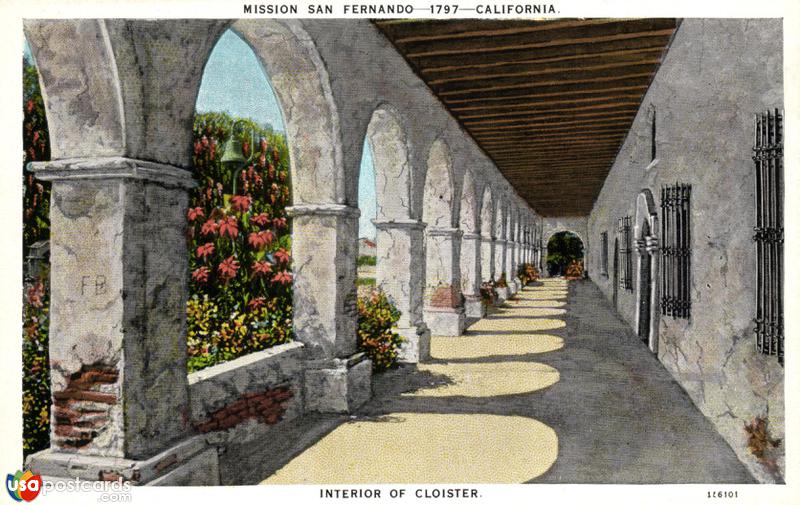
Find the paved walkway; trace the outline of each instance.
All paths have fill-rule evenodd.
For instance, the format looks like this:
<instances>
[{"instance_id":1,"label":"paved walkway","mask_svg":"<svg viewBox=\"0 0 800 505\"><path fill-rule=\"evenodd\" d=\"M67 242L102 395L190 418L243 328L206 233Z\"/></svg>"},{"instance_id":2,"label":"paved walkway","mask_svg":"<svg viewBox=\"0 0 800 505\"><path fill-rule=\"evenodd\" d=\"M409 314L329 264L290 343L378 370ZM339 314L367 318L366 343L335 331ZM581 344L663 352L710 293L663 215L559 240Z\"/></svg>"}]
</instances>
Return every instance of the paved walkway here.
<instances>
[{"instance_id":1,"label":"paved walkway","mask_svg":"<svg viewBox=\"0 0 800 505\"><path fill-rule=\"evenodd\" d=\"M560 279L546 279L536 287L529 287L492 315L474 324L463 337L433 337L431 362L391 371L375 378L374 399L350 419L327 420L326 429L263 483L510 483L533 482L578 483L664 483L753 482L732 451L655 358L614 313L597 288L588 281L566 283Z\"/></svg>"}]
</instances>

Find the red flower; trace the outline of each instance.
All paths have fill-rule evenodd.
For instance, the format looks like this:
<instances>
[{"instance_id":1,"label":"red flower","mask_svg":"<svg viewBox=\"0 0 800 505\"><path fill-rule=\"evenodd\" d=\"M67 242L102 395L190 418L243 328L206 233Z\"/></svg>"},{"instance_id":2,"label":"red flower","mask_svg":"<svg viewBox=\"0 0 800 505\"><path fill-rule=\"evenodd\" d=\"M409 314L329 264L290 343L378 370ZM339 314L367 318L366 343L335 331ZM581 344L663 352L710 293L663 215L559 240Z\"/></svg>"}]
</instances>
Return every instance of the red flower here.
<instances>
[{"instance_id":1,"label":"red flower","mask_svg":"<svg viewBox=\"0 0 800 505\"><path fill-rule=\"evenodd\" d=\"M270 230L263 230L265 231L254 232L249 234L248 241L250 245L257 250L262 250L272 242L274 235Z\"/></svg>"},{"instance_id":2,"label":"red flower","mask_svg":"<svg viewBox=\"0 0 800 505\"><path fill-rule=\"evenodd\" d=\"M234 211L241 212L246 212L249 210L251 203L251 197L247 196L240 195L236 195L231 198L232 208Z\"/></svg>"},{"instance_id":3,"label":"red flower","mask_svg":"<svg viewBox=\"0 0 800 505\"><path fill-rule=\"evenodd\" d=\"M258 297L253 299L248 302L248 306L250 310L254 310L259 308L263 306L265 303L265 298L263 297Z\"/></svg>"},{"instance_id":4,"label":"red flower","mask_svg":"<svg viewBox=\"0 0 800 505\"><path fill-rule=\"evenodd\" d=\"M191 223L200 217L205 217L204 211L201 207L197 207L195 208L189 209L188 214L188 219Z\"/></svg>"},{"instance_id":5,"label":"red flower","mask_svg":"<svg viewBox=\"0 0 800 505\"><path fill-rule=\"evenodd\" d=\"M30 99L29 99L26 104L26 108L28 113L31 113L34 107L34 101Z\"/></svg>"},{"instance_id":6,"label":"red flower","mask_svg":"<svg viewBox=\"0 0 800 505\"><path fill-rule=\"evenodd\" d=\"M201 234L205 236L215 234L219 228L219 224L213 219L209 219L202 225L201 230Z\"/></svg>"},{"instance_id":7,"label":"red flower","mask_svg":"<svg viewBox=\"0 0 800 505\"><path fill-rule=\"evenodd\" d=\"M43 307L43 302L42 300L45 294L44 283L40 280L39 280L28 289L27 295L28 303L32 306L38 308Z\"/></svg>"},{"instance_id":8,"label":"red flower","mask_svg":"<svg viewBox=\"0 0 800 505\"><path fill-rule=\"evenodd\" d=\"M287 227L287 221L285 217L280 217L282 218L276 218L272 219L273 225L276 229L283 229Z\"/></svg>"},{"instance_id":9,"label":"red flower","mask_svg":"<svg viewBox=\"0 0 800 505\"><path fill-rule=\"evenodd\" d=\"M207 266L202 266L192 272L191 276L194 281L200 283L205 282L208 280L210 272Z\"/></svg>"},{"instance_id":10,"label":"red flower","mask_svg":"<svg viewBox=\"0 0 800 505\"><path fill-rule=\"evenodd\" d=\"M291 258L289 254L285 249L282 248L280 249L274 253L274 257L278 262L287 264L289 263Z\"/></svg>"},{"instance_id":11,"label":"red flower","mask_svg":"<svg viewBox=\"0 0 800 505\"><path fill-rule=\"evenodd\" d=\"M250 218L250 221L260 226L264 226L268 224L270 221L268 214L264 213L260 213Z\"/></svg>"},{"instance_id":12,"label":"red flower","mask_svg":"<svg viewBox=\"0 0 800 505\"><path fill-rule=\"evenodd\" d=\"M213 243L207 243L202 245L197 248L196 255L200 258L206 258L214 253L215 248Z\"/></svg>"},{"instance_id":13,"label":"red flower","mask_svg":"<svg viewBox=\"0 0 800 505\"><path fill-rule=\"evenodd\" d=\"M239 232L238 227L238 222L235 217L228 217L221 220L219 224L219 231L221 236L227 235L232 239L237 237Z\"/></svg>"},{"instance_id":14,"label":"red flower","mask_svg":"<svg viewBox=\"0 0 800 505\"><path fill-rule=\"evenodd\" d=\"M258 261L253 264L252 268L252 272L254 277L264 276L272 272L272 266L269 262L265 261Z\"/></svg>"},{"instance_id":15,"label":"red flower","mask_svg":"<svg viewBox=\"0 0 800 505\"><path fill-rule=\"evenodd\" d=\"M267 141L265 138L261 138L260 141L260 152L265 153L267 148Z\"/></svg>"},{"instance_id":16,"label":"red flower","mask_svg":"<svg viewBox=\"0 0 800 505\"><path fill-rule=\"evenodd\" d=\"M278 283L283 285L290 284L294 278L291 272L283 271L276 274L273 278L273 282Z\"/></svg>"},{"instance_id":17,"label":"red flower","mask_svg":"<svg viewBox=\"0 0 800 505\"><path fill-rule=\"evenodd\" d=\"M218 267L218 269L220 276L226 284L230 280L236 277L238 270L240 265L234 256L230 256L221 263Z\"/></svg>"}]
</instances>

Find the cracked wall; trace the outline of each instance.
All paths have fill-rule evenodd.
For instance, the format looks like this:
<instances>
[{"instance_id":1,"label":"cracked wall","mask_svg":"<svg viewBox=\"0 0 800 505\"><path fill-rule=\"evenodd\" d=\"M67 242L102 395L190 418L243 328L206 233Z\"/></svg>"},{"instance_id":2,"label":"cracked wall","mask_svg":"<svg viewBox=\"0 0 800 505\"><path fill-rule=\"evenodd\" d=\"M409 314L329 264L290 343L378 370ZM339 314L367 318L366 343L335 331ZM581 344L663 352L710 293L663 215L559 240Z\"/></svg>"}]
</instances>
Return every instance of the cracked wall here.
<instances>
[{"instance_id":1,"label":"cracked wall","mask_svg":"<svg viewBox=\"0 0 800 505\"><path fill-rule=\"evenodd\" d=\"M637 195L646 187L654 194L658 209L661 186L678 182L692 184L691 219L691 318L687 320L661 316L657 356L757 478L764 483L781 479L784 468L782 446L772 454L779 472L773 474L748 451L744 424L760 416L766 416L771 437L784 439L784 374L775 357L758 355L754 343L755 279L754 211L753 115L769 108L782 108L782 29L780 20L711 20L687 19L681 24L589 216L589 267L593 282L613 301L613 246L617 231L617 218L628 216L635 220ZM637 254L634 247L633 291L618 288L617 311L636 331ZM600 276L600 233L608 232L608 277ZM656 108L656 161L651 158L651 109Z\"/></svg>"}]
</instances>

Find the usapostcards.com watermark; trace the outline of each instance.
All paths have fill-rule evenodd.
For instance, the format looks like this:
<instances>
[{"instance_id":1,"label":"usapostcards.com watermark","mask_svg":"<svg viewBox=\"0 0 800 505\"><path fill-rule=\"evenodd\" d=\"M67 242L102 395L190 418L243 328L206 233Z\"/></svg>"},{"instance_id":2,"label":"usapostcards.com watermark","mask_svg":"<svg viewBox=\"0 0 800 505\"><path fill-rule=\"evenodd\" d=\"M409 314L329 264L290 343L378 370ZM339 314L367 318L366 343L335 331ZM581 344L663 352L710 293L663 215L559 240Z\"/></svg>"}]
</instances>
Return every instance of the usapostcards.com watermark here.
<instances>
[{"instance_id":1,"label":"usapostcards.com watermark","mask_svg":"<svg viewBox=\"0 0 800 505\"><path fill-rule=\"evenodd\" d=\"M98 502L105 503L128 503L132 502L131 488L131 483L122 480L110 481L87 481L76 478L71 480L43 481L42 494L46 495L50 493L70 493L79 492L84 493L88 492L99 493Z\"/></svg>"},{"instance_id":2,"label":"usapostcards.com watermark","mask_svg":"<svg viewBox=\"0 0 800 505\"><path fill-rule=\"evenodd\" d=\"M6 484L7 490L11 498L18 502L32 502L40 493L44 495L52 493L100 493L97 501L103 503L128 503L132 501L131 488L131 483L120 480L112 481L87 481L76 478L71 480L57 480L53 481L45 480L39 475L33 474L29 471L23 472L19 471L14 474L7 474Z\"/></svg>"}]
</instances>

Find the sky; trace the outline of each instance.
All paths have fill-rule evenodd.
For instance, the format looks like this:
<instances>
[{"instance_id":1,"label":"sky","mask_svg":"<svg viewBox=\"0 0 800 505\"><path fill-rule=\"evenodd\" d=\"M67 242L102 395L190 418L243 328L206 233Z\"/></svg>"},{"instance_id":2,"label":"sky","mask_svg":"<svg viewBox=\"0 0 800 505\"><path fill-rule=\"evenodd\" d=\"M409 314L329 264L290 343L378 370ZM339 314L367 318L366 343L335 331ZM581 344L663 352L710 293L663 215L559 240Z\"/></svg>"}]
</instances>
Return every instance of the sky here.
<instances>
[{"instance_id":1,"label":"sky","mask_svg":"<svg viewBox=\"0 0 800 505\"><path fill-rule=\"evenodd\" d=\"M206 65L197 99L196 108L198 112L219 112L223 111L235 116L248 117L260 124L267 124L277 131L285 131L282 115L276 96L263 68L252 50L235 32L228 30L222 36L213 50ZM361 213L359 224L359 237L375 238L375 228L371 221L376 215L375 179L371 151L365 140L362 156L359 180L359 206Z\"/></svg>"}]
</instances>

